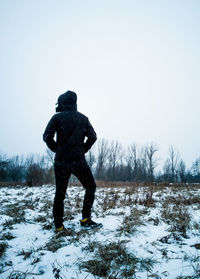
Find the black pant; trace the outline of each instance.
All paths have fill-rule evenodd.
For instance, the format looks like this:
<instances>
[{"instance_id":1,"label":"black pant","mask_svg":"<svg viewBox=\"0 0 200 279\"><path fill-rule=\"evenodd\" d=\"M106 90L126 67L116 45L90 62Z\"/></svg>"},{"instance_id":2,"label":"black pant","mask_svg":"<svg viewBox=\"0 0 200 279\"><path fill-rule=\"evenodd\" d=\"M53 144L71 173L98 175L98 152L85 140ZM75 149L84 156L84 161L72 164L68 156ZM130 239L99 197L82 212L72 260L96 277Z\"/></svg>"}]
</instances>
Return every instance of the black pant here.
<instances>
[{"instance_id":1,"label":"black pant","mask_svg":"<svg viewBox=\"0 0 200 279\"><path fill-rule=\"evenodd\" d=\"M54 223L56 227L60 227L63 222L64 208L64 201L68 183L71 174L75 175L79 180L85 189L85 193L83 205L82 216L84 218L89 218L91 215L91 210L94 200L95 195L96 185L94 178L88 165L86 161L79 162L72 162L64 164L55 163L54 166L56 182L56 190L53 209Z\"/></svg>"}]
</instances>

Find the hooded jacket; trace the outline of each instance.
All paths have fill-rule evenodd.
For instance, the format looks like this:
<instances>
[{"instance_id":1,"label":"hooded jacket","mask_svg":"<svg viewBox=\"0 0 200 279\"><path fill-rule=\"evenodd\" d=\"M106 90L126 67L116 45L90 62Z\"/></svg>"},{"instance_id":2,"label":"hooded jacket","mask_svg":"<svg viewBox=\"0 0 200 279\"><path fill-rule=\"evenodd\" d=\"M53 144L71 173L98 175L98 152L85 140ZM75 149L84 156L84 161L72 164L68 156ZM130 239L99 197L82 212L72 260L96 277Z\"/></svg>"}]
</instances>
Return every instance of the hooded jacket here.
<instances>
[{"instance_id":1,"label":"hooded jacket","mask_svg":"<svg viewBox=\"0 0 200 279\"><path fill-rule=\"evenodd\" d=\"M59 96L56 110L57 112L50 120L45 130L43 135L43 139L51 151L55 152L55 161L62 162L67 163L65 162L81 161L85 159L85 154L92 146L97 139L96 134L91 124L86 116L77 111L77 94L71 91L67 91L67 92ZM56 141L53 139L56 133Z\"/></svg>"}]
</instances>

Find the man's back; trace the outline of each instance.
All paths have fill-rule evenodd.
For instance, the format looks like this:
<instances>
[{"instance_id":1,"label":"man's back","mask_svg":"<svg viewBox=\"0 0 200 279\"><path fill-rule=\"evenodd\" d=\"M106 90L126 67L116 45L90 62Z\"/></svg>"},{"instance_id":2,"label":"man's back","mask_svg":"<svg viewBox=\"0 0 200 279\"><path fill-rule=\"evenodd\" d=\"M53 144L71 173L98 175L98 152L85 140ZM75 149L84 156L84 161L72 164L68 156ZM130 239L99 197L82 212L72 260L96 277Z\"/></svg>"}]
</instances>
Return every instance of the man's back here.
<instances>
[{"instance_id":1,"label":"man's back","mask_svg":"<svg viewBox=\"0 0 200 279\"><path fill-rule=\"evenodd\" d=\"M91 147L96 140L96 134L91 124L86 116L77 111L76 103L73 94L67 94L65 93L59 97L60 104L62 104L61 111L53 116L49 122L47 126L43 135L44 140L52 151L56 152L55 161L65 162L80 161L84 160L85 156L84 155ZM54 141L55 132L57 137L56 141ZM86 142L84 142L86 136L87 138Z\"/></svg>"}]
</instances>

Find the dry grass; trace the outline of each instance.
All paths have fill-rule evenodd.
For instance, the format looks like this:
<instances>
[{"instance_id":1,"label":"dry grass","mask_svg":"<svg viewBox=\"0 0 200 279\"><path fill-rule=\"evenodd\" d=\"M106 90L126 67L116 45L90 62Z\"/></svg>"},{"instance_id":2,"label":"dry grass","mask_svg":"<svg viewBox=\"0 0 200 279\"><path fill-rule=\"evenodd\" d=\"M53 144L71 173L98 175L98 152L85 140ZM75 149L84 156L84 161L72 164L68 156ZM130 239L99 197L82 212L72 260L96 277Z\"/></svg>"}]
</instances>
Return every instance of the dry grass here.
<instances>
[{"instance_id":1,"label":"dry grass","mask_svg":"<svg viewBox=\"0 0 200 279\"><path fill-rule=\"evenodd\" d=\"M65 240L63 238L57 239L56 237L52 237L42 248L43 250L47 250L52 252L56 252L56 251L64 246Z\"/></svg>"},{"instance_id":2,"label":"dry grass","mask_svg":"<svg viewBox=\"0 0 200 279\"><path fill-rule=\"evenodd\" d=\"M155 261L149 258L144 259L138 258L132 253L127 249L126 245L127 241L117 241L119 242L110 241L106 243L96 242L96 241L87 245L83 250L87 251L93 254L92 259L88 260L79 260L79 268L85 270L93 275L98 276L106 278L116 278L120 279L131 278L135 278L136 271L145 271L149 272L152 268Z\"/></svg>"},{"instance_id":3,"label":"dry grass","mask_svg":"<svg viewBox=\"0 0 200 279\"><path fill-rule=\"evenodd\" d=\"M188 189L187 191L187 195L185 195L182 193L175 196L172 195L168 197L166 202L169 203L174 204L178 206L188 206L193 205L195 204L200 205L200 196L198 195L196 195L189 193ZM177 194L177 191L176 192Z\"/></svg>"},{"instance_id":4,"label":"dry grass","mask_svg":"<svg viewBox=\"0 0 200 279\"><path fill-rule=\"evenodd\" d=\"M7 232L3 234L0 238L0 240L10 240L16 238L9 232Z\"/></svg>"},{"instance_id":5,"label":"dry grass","mask_svg":"<svg viewBox=\"0 0 200 279\"><path fill-rule=\"evenodd\" d=\"M163 221L170 225L169 231L172 232L178 232L182 236L185 238L187 238L187 231L190 227L190 222L191 218L189 213L186 207L174 205L170 206L170 204L167 208L163 208L162 213L162 215Z\"/></svg>"},{"instance_id":6,"label":"dry grass","mask_svg":"<svg viewBox=\"0 0 200 279\"><path fill-rule=\"evenodd\" d=\"M144 225L144 222L142 221L142 217L145 212L144 210L140 210L134 207L131 211L129 215L125 215L123 218L122 224L118 227L117 231L119 232L119 235L124 234L128 236L131 235L135 234L138 230L138 226L139 227L142 225Z\"/></svg>"},{"instance_id":7,"label":"dry grass","mask_svg":"<svg viewBox=\"0 0 200 279\"><path fill-rule=\"evenodd\" d=\"M160 255L165 260L169 260L168 250L162 247L171 244L182 244L189 235L189 233L199 235L199 223L196 221L192 223L190 212L191 208L195 210L200 208L200 198L197 192L200 185L152 183L152 185L141 183L102 182L98 181L98 186L94 209L96 216L101 217L106 217L113 214L118 215L119 225L114 237L120 241L108 241L103 242L95 241L95 232L79 230L73 220L78 218L81 214L83 199L83 193L75 195L72 190L72 197L66 197L64 216L65 226L70 225L65 230L53 236L42 246L36 249L21 250L19 254L33 265L40 261L43 249L54 253L59 249L71 244L82 247L86 254L87 258L80 259L78 263L80 268L87 271L95 276L101 276L108 279L116 279L137 278L137 272L142 270L148 273L147 278L155 277L154 274L150 274L154 261L150 258L143 259L137 257L127 249L128 245L132 236L136 233L140 231L140 226L144 225L148 222L152 222L155 226L161 225L164 221L168 226L170 234L159 238L155 242L158 248L161 244ZM48 199L46 193L42 192L40 197L34 197L34 193L25 191L27 188L23 187L17 195L18 201L13 198L14 204L9 203L10 199L9 192L5 195L1 201L5 202L0 212L10 217L4 222L0 240L0 256L4 256L10 240L14 237L8 230L12 230L12 226L17 223L26 222L25 217L26 209L32 210L29 221L34 222L41 225L41 228L51 230L53 229L53 218L52 214L53 204L53 187L49 192ZM107 240L109 236L109 230L105 229L102 234ZM200 277L195 277L199 270L189 277L176 277L187 279ZM194 249L199 249L199 243L193 244ZM191 257L191 265L196 261ZM125 239L128 241L121 241L121 239Z\"/></svg>"},{"instance_id":8,"label":"dry grass","mask_svg":"<svg viewBox=\"0 0 200 279\"><path fill-rule=\"evenodd\" d=\"M8 243L5 241L1 241L0 244L0 260L4 255L8 246Z\"/></svg>"},{"instance_id":9,"label":"dry grass","mask_svg":"<svg viewBox=\"0 0 200 279\"><path fill-rule=\"evenodd\" d=\"M41 201L42 205L39 210L40 214L41 213L47 212L46 213L52 212L53 205L53 201L48 199L44 199Z\"/></svg>"},{"instance_id":10,"label":"dry grass","mask_svg":"<svg viewBox=\"0 0 200 279\"><path fill-rule=\"evenodd\" d=\"M23 258L25 261L28 257L29 259L31 255L34 251L33 249L29 249L25 251L23 248L21 251L19 251L17 255L19 256L23 256Z\"/></svg>"},{"instance_id":11,"label":"dry grass","mask_svg":"<svg viewBox=\"0 0 200 279\"><path fill-rule=\"evenodd\" d=\"M4 214L10 217L17 219L23 219L24 215L24 209L22 205L18 202L14 203L11 203L6 205L3 211L3 215Z\"/></svg>"},{"instance_id":12,"label":"dry grass","mask_svg":"<svg viewBox=\"0 0 200 279\"><path fill-rule=\"evenodd\" d=\"M78 246L81 244L82 240L88 237L96 231L79 230L79 232L75 226L70 226L72 227L66 228L62 231L52 236L50 240L42 247L39 248L39 250L48 250L52 252L55 252L62 247L69 245L72 243L76 246Z\"/></svg>"},{"instance_id":13,"label":"dry grass","mask_svg":"<svg viewBox=\"0 0 200 279\"><path fill-rule=\"evenodd\" d=\"M102 212L104 212L104 214L107 210L111 209L115 209L117 207L118 203L120 197L118 193L114 191L114 193L111 189L111 191L106 192L105 196L103 198L100 202L100 205L102 205Z\"/></svg>"}]
</instances>

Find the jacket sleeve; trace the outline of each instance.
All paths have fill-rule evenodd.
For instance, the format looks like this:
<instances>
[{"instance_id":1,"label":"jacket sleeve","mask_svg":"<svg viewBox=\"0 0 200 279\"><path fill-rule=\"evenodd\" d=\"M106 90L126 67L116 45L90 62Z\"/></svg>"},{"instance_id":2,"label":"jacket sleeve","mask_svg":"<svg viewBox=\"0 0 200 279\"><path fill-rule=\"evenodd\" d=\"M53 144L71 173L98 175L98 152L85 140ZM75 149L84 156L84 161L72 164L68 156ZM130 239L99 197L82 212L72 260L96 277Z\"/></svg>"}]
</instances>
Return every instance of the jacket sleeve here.
<instances>
[{"instance_id":1,"label":"jacket sleeve","mask_svg":"<svg viewBox=\"0 0 200 279\"><path fill-rule=\"evenodd\" d=\"M54 117L54 115L50 120L44 132L43 136L43 140L44 140L51 151L56 152L57 146L57 144L55 140L54 141L54 137L56 130L56 121Z\"/></svg>"},{"instance_id":2,"label":"jacket sleeve","mask_svg":"<svg viewBox=\"0 0 200 279\"><path fill-rule=\"evenodd\" d=\"M86 134L85 135L87 138L86 142L84 144L84 150L86 154L95 142L97 140L96 131L95 133L94 129L88 119L86 130Z\"/></svg>"}]
</instances>

